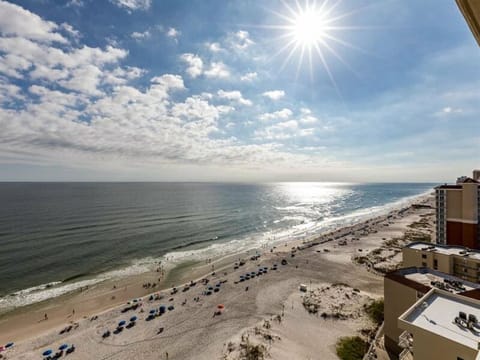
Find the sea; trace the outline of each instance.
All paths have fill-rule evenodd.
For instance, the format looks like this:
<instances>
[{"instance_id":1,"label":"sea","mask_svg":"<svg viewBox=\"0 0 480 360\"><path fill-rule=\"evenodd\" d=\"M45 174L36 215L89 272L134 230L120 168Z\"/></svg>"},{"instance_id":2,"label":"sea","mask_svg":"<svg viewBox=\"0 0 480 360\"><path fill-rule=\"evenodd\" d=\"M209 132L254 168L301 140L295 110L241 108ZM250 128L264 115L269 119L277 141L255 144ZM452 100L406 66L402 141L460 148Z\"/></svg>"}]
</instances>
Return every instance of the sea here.
<instances>
[{"instance_id":1,"label":"sea","mask_svg":"<svg viewBox=\"0 0 480 360\"><path fill-rule=\"evenodd\" d=\"M307 239L320 232L356 223L371 217L380 215L406 204L417 196L431 192L434 184L420 183L371 183L367 184L291 182L285 183L241 184L227 183L0 183L0 313L67 293L84 286L96 284L103 281L154 270L160 263L175 266L187 261L199 261L253 249L261 249L289 239Z\"/></svg>"}]
</instances>

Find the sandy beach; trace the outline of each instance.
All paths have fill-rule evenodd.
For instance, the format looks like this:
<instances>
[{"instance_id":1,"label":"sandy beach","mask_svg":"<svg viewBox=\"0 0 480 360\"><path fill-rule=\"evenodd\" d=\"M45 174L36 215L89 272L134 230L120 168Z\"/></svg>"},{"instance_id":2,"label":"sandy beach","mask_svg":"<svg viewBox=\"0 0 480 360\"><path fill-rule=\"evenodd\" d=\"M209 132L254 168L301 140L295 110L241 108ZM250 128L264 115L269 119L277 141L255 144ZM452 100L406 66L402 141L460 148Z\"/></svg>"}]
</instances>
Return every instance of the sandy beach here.
<instances>
[{"instance_id":1,"label":"sandy beach","mask_svg":"<svg viewBox=\"0 0 480 360\"><path fill-rule=\"evenodd\" d=\"M413 201L417 206L410 205L364 222L304 240L293 241L263 249L261 256L255 258L255 252L233 255L211 263L190 264L167 273L153 272L123 279L114 283L106 282L87 289L12 311L0 318L0 343L15 342L13 348L1 353L5 359L41 359L43 351L51 348L54 354L62 343L74 344L76 349L67 357L73 359L241 359L247 346L259 345L263 352L272 359L336 359L335 344L340 336L360 335L366 338L370 336L376 327L362 310L364 304L383 296L383 273L398 266L401 260L401 245L410 241L434 235L432 197L426 196ZM119 322L124 319L128 325L133 316L137 317L134 325L114 334ZM161 305L174 308L147 321L151 310L158 311ZM305 305L306 296L311 304L317 301L318 312L312 314ZM245 281L239 278L247 273L256 275ZM307 285L307 292L299 292L300 283ZM138 303L135 310L121 311ZM155 288L142 286L147 283L155 284ZM110 331L110 336L102 338L105 331ZM337 312L346 316L328 316ZM336 308L341 298L341 308Z\"/></svg>"}]
</instances>

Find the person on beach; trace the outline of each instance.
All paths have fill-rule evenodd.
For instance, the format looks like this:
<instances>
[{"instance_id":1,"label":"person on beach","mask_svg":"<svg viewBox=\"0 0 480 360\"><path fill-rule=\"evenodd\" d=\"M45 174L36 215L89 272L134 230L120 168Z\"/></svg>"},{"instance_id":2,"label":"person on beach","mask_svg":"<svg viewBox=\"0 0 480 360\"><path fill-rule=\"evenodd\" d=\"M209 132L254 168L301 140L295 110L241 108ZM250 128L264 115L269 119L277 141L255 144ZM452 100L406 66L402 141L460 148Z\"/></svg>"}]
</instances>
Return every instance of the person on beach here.
<instances>
[{"instance_id":1,"label":"person on beach","mask_svg":"<svg viewBox=\"0 0 480 360\"><path fill-rule=\"evenodd\" d=\"M48 320L48 316L46 312L44 315L44 319L47 320Z\"/></svg>"}]
</instances>

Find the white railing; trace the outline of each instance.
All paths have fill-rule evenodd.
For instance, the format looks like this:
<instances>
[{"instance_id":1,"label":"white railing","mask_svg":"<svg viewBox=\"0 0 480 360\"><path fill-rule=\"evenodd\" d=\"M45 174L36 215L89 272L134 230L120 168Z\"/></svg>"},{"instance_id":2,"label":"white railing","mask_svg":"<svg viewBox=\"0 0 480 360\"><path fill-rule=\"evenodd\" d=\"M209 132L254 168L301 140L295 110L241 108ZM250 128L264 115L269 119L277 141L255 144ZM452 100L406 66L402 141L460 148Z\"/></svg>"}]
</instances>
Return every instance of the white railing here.
<instances>
[{"instance_id":1,"label":"white railing","mask_svg":"<svg viewBox=\"0 0 480 360\"><path fill-rule=\"evenodd\" d=\"M410 349L406 348L399 354L399 360L414 360L413 355Z\"/></svg>"},{"instance_id":2,"label":"white railing","mask_svg":"<svg viewBox=\"0 0 480 360\"><path fill-rule=\"evenodd\" d=\"M409 350L411 349L413 341L413 337L412 336L409 332L405 331L404 332L403 331L399 337L399 340L398 345L403 348Z\"/></svg>"}]
</instances>

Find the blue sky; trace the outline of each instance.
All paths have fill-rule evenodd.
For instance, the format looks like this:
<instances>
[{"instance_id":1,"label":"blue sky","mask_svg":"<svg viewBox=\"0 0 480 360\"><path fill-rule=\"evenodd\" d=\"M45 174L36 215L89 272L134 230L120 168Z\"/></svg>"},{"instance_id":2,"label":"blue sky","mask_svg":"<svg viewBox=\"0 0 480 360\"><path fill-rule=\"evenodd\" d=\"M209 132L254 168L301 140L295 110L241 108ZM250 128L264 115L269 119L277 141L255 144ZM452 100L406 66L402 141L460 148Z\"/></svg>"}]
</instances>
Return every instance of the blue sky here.
<instances>
[{"instance_id":1,"label":"blue sky","mask_svg":"<svg viewBox=\"0 0 480 360\"><path fill-rule=\"evenodd\" d=\"M478 152L480 141L480 50L454 1L374 1L332 0L324 2L241 1L69 0L40 0L0 2L0 181L71 181L426 181L450 181L480 166ZM313 16L314 24L307 23L305 14Z\"/></svg>"}]
</instances>

